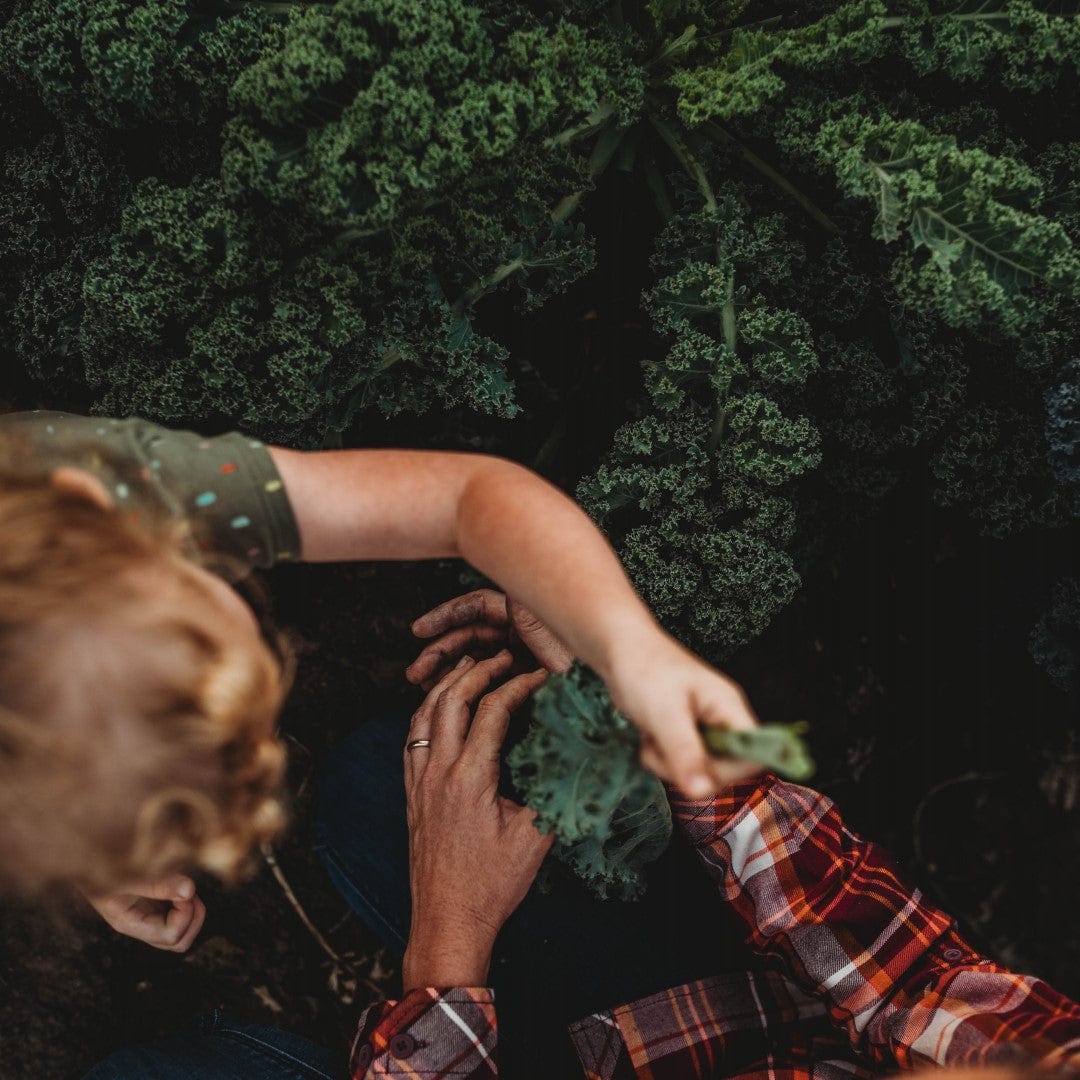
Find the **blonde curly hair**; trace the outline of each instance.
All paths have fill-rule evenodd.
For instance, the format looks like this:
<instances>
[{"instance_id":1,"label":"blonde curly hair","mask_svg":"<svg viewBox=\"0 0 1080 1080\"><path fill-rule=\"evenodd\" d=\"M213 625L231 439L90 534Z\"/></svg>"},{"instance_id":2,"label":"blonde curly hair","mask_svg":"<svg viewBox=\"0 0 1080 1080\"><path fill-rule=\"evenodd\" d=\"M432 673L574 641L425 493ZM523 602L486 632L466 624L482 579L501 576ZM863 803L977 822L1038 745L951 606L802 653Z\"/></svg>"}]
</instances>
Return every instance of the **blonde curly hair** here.
<instances>
[{"instance_id":1,"label":"blonde curly hair","mask_svg":"<svg viewBox=\"0 0 1080 1080\"><path fill-rule=\"evenodd\" d=\"M274 731L288 682L286 668L256 632L240 632L186 556L184 524L145 511L139 517L53 484L51 475L0 443L0 508L0 886L30 893L64 882L96 894L198 868L230 880L242 873L255 846L276 836L286 821L281 799L286 754Z\"/></svg>"}]
</instances>

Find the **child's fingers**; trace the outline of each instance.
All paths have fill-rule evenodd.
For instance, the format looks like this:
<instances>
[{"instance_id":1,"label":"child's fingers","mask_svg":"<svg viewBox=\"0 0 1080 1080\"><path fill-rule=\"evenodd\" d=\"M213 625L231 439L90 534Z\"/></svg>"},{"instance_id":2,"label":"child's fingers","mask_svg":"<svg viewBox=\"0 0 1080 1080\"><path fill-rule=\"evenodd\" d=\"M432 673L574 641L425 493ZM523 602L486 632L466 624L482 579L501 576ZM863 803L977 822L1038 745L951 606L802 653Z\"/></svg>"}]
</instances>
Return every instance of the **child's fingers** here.
<instances>
[{"instance_id":1,"label":"child's fingers","mask_svg":"<svg viewBox=\"0 0 1080 1080\"><path fill-rule=\"evenodd\" d=\"M174 904L165 917L160 947L168 951L180 953L188 950L205 923L206 909L203 902L197 898L193 901Z\"/></svg>"},{"instance_id":2,"label":"child's fingers","mask_svg":"<svg viewBox=\"0 0 1080 1080\"><path fill-rule=\"evenodd\" d=\"M741 759L729 758L718 758L708 755L707 765L713 789L702 795L691 795L692 798L711 798L719 791L734 784L753 777L765 771L759 763ZM668 760L652 738L647 738L642 741L641 760L643 765L662 779L673 784L686 794L690 795L679 781Z\"/></svg>"},{"instance_id":3,"label":"child's fingers","mask_svg":"<svg viewBox=\"0 0 1080 1080\"><path fill-rule=\"evenodd\" d=\"M716 794L718 784L711 769L708 752L695 725L687 718L684 723L674 724L665 729L662 736L653 733L652 740L643 745L642 760L651 770L672 783L689 798L707 798Z\"/></svg>"},{"instance_id":4,"label":"child's fingers","mask_svg":"<svg viewBox=\"0 0 1080 1080\"><path fill-rule=\"evenodd\" d=\"M729 758L714 758L710 766L710 771L720 790L758 775L765 771L765 767L759 763L743 759Z\"/></svg>"},{"instance_id":5,"label":"child's fingers","mask_svg":"<svg viewBox=\"0 0 1080 1080\"><path fill-rule=\"evenodd\" d=\"M166 900L189 901L195 897L196 891L195 883L191 878L184 875L173 875L155 882L146 882L137 884L125 889L125 895L132 897L142 897L153 900Z\"/></svg>"},{"instance_id":6,"label":"child's fingers","mask_svg":"<svg viewBox=\"0 0 1080 1080\"><path fill-rule=\"evenodd\" d=\"M493 626L507 626L509 622L505 595L490 589L479 589L447 601L415 620L411 627L415 636L428 638L455 628L478 622Z\"/></svg>"},{"instance_id":7,"label":"child's fingers","mask_svg":"<svg viewBox=\"0 0 1080 1080\"><path fill-rule=\"evenodd\" d=\"M506 630L477 623L455 630L449 631L423 650L406 670L406 679L415 685L422 685L436 679L442 670L453 666L462 655L485 651L492 646L506 643Z\"/></svg>"}]
</instances>

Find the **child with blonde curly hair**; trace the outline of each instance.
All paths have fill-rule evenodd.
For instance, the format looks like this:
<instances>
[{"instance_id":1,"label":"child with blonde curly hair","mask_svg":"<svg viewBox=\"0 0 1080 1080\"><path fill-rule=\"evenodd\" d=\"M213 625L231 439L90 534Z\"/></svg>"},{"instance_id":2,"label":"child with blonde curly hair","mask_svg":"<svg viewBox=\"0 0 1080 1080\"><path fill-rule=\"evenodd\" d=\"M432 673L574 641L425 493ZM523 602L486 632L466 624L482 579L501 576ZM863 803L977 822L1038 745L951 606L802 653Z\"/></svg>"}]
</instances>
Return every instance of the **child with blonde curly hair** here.
<instances>
[{"instance_id":1,"label":"child with blonde curly hair","mask_svg":"<svg viewBox=\"0 0 1080 1080\"><path fill-rule=\"evenodd\" d=\"M738 767L709 759L698 731L699 725L748 726L756 722L739 687L667 636L638 598L605 539L573 502L523 466L482 454L381 450L298 452L270 446L236 433L207 438L134 419L118 421L56 413L21 413L0 418L0 883L25 892L66 883L81 887L114 927L163 948L184 949L195 939L205 912L186 873L199 868L230 879L241 871L254 845L280 831L284 753L274 731L289 674L267 644L249 607L230 584L253 570L286 561L405 560L462 557L513 596L512 617L522 626L542 618L570 652L602 674L622 710L640 727L644 763L694 796L707 795L738 774ZM439 639L409 672L422 685L446 661L504 639L504 628L486 625L482 592L455 614L463 629ZM416 632L441 635L444 619Z\"/></svg>"}]
</instances>

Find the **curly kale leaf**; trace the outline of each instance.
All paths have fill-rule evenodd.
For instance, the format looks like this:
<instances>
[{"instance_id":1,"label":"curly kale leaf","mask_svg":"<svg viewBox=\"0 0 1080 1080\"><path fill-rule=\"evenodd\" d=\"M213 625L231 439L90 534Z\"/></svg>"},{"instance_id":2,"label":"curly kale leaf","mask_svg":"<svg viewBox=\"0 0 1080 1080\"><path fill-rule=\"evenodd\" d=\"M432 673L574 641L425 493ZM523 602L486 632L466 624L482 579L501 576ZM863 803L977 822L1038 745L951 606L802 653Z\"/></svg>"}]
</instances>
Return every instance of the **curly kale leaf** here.
<instances>
[{"instance_id":1,"label":"curly kale leaf","mask_svg":"<svg viewBox=\"0 0 1080 1080\"><path fill-rule=\"evenodd\" d=\"M108 249L112 230L130 190L130 182L113 158L110 142L78 119L41 132L26 132L24 123L13 123L3 134L4 149L0 161L0 304L3 313L5 345L14 349L30 374L51 391L66 396L83 382L83 367L79 350L79 325L82 309L82 279L86 266Z\"/></svg>"},{"instance_id":2,"label":"curly kale leaf","mask_svg":"<svg viewBox=\"0 0 1080 1080\"><path fill-rule=\"evenodd\" d=\"M1080 359L1073 358L1064 368L1059 382L1045 393L1046 416L1045 434L1049 464L1057 481L1073 496L1074 512L1080 514Z\"/></svg>"},{"instance_id":3,"label":"curly kale leaf","mask_svg":"<svg viewBox=\"0 0 1080 1080\"><path fill-rule=\"evenodd\" d=\"M578 663L565 675L553 675L534 697L531 728L507 756L514 783L524 802L538 814L537 826L557 838L552 852L601 896L613 895L629 900L644 888L643 869L666 849L672 830L671 812L663 785L639 763L639 735L630 722L615 709L601 679ZM747 731L707 730L703 738L712 753L755 761L793 779L806 780L815 768L803 740L804 724L770 725Z\"/></svg>"},{"instance_id":4,"label":"curly kale leaf","mask_svg":"<svg viewBox=\"0 0 1080 1080\"><path fill-rule=\"evenodd\" d=\"M882 0L849 0L813 22L795 27L735 29L730 36L720 35L721 47L708 63L674 72L669 82L678 95L677 109L684 122L692 126L713 119L726 120L755 113L787 90L789 81L872 61L888 61L898 53L906 58L919 76L939 71L959 81L984 77L994 64L1007 84L1033 93L1056 84L1065 68L1080 66L1080 10L1074 0L903 0L889 5Z\"/></svg>"},{"instance_id":5,"label":"curly kale leaf","mask_svg":"<svg viewBox=\"0 0 1080 1080\"><path fill-rule=\"evenodd\" d=\"M819 433L806 417L791 419L784 415L776 403L758 393L750 393L736 400L728 406L727 415L733 437L730 453L734 466L748 477L772 487L783 484L817 467L821 460Z\"/></svg>"},{"instance_id":6,"label":"curly kale leaf","mask_svg":"<svg viewBox=\"0 0 1080 1080\"><path fill-rule=\"evenodd\" d=\"M201 11L184 0L26 0L0 33L0 68L29 79L45 102L59 113L87 108L100 121L121 128L153 123L200 120L208 111L222 106L230 83L278 36L277 22L255 4L218 14Z\"/></svg>"},{"instance_id":7,"label":"curly kale leaf","mask_svg":"<svg viewBox=\"0 0 1080 1080\"><path fill-rule=\"evenodd\" d=\"M1050 606L1033 629L1029 641L1029 649L1034 659L1051 677L1061 689L1068 691L1074 688L1076 674L1080 667L1080 578L1066 578L1057 582L1052 590Z\"/></svg>"},{"instance_id":8,"label":"curly kale leaf","mask_svg":"<svg viewBox=\"0 0 1080 1080\"><path fill-rule=\"evenodd\" d=\"M963 506L988 535L1001 536L1034 525L1061 525L1065 514L1060 492L1046 482L1048 471L1040 419L1014 408L979 404L961 413L944 438L930 465L937 484L933 496L940 506Z\"/></svg>"},{"instance_id":9,"label":"curly kale leaf","mask_svg":"<svg viewBox=\"0 0 1080 1080\"><path fill-rule=\"evenodd\" d=\"M517 152L525 141L538 150L543 136L552 136L598 108L610 84L601 46L592 44L583 29L563 20L551 26L521 25L499 34L479 6L460 0L437 0L420 6L413 0L339 0L334 5L299 6L286 25L280 47L268 50L241 74L232 89L231 102L237 114L226 127L222 175L229 192L257 192L276 203L296 205L326 221L362 232L383 230L400 217L406 204L423 205L487 165Z\"/></svg>"},{"instance_id":10,"label":"curly kale leaf","mask_svg":"<svg viewBox=\"0 0 1080 1080\"><path fill-rule=\"evenodd\" d=\"M801 27L771 31L757 29L735 30L725 51L712 62L693 69L676 71L669 80L678 95L678 112L685 123L693 126L711 119L727 119L756 112L786 89L786 69L813 71L872 58L881 51L881 37L885 6L880 0L850 0L817 21Z\"/></svg>"},{"instance_id":11,"label":"curly kale leaf","mask_svg":"<svg viewBox=\"0 0 1080 1080\"><path fill-rule=\"evenodd\" d=\"M917 122L865 115L861 98L832 103L825 120L817 106L792 110L785 121L781 142L787 152L809 154L821 168L833 170L845 195L870 200L877 208L875 235L890 244L907 234L911 248L894 262L894 280L901 297L917 309L931 309L952 326L975 326L992 315L1006 332L1016 336L1045 319L1050 308L1039 287L1073 297L1080 295L1080 261L1062 224L1038 211L1044 193L1039 175L1019 161L957 146L951 137L936 135Z\"/></svg>"},{"instance_id":12,"label":"curly kale leaf","mask_svg":"<svg viewBox=\"0 0 1080 1080\"><path fill-rule=\"evenodd\" d=\"M926 75L939 70L960 81L981 78L996 61L1007 84L1029 91L1037 91L1056 84L1066 66L1080 67L1080 6L1073 0L907 0L898 7L904 13L886 19L884 25L901 33L902 50L919 74Z\"/></svg>"},{"instance_id":13,"label":"curly kale leaf","mask_svg":"<svg viewBox=\"0 0 1080 1080\"><path fill-rule=\"evenodd\" d=\"M582 878L599 895L631 899L644 888L643 869L663 852L669 841L673 824L663 784L639 764L637 731L613 707L602 681L578 665L564 676L553 676L535 695L531 730L507 757L515 784L525 803L538 813L537 827L556 836L553 854Z\"/></svg>"},{"instance_id":14,"label":"curly kale leaf","mask_svg":"<svg viewBox=\"0 0 1080 1080\"><path fill-rule=\"evenodd\" d=\"M788 550L794 531L793 507L787 500L759 489L728 464L725 480L717 480L717 458L709 448L711 424L703 418L647 417L620 430L608 459L578 487L578 496L585 508L613 533L632 579L664 623L708 655L720 656L758 635L795 594L801 581Z\"/></svg>"},{"instance_id":15,"label":"curly kale leaf","mask_svg":"<svg viewBox=\"0 0 1080 1080\"><path fill-rule=\"evenodd\" d=\"M434 401L513 413L512 389L504 372L505 350L474 330L467 316L453 309L434 276L418 286L387 276L387 265L361 252L304 254L288 218L257 218L228 202L217 180L200 180L182 188L147 180L137 188L108 253L89 264L83 284L80 343L91 387L99 390L101 409L177 421L221 414L262 433L309 439L331 426L344 426L358 408L373 405L388 413L429 408Z\"/></svg>"}]
</instances>

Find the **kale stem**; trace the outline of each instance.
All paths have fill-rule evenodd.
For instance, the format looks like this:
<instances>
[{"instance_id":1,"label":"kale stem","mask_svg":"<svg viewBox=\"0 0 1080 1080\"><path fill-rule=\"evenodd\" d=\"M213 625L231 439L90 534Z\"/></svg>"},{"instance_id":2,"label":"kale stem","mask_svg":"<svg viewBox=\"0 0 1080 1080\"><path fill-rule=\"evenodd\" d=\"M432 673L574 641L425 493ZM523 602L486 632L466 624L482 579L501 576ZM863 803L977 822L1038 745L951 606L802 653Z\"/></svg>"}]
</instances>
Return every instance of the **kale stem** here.
<instances>
[{"instance_id":1,"label":"kale stem","mask_svg":"<svg viewBox=\"0 0 1080 1080\"><path fill-rule=\"evenodd\" d=\"M746 146L732 134L714 122L709 121L702 126L703 134L714 141L735 146L745 161L764 176L775 186L793 198L796 202L815 222L832 235L840 235L840 230L835 223L789 180Z\"/></svg>"},{"instance_id":2,"label":"kale stem","mask_svg":"<svg viewBox=\"0 0 1080 1080\"><path fill-rule=\"evenodd\" d=\"M665 177L659 168L652 153L642 156L642 167L646 183L650 190L662 220L665 225L675 216L675 210L670 189Z\"/></svg>"},{"instance_id":3,"label":"kale stem","mask_svg":"<svg viewBox=\"0 0 1080 1080\"><path fill-rule=\"evenodd\" d=\"M665 65L668 61L679 58L689 52L697 44L696 27L689 25L678 37L671 39L664 44L660 51L647 61L644 66L646 70Z\"/></svg>"},{"instance_id":4,"label":"kale stem","mask_svg":"<svg viewBox=\"0 0 1080 1080\"><path fill-rule=\"evenodd\" d=\"M385 371L401 360L403 355L397 346L392 346L381 354L377 367L380 372Z\"/></svg>"},{"instance_id":5,"label":"kale stem","mask_svg":"<svg viewBox=\"0 0 1080 1080\"><path fill-rule=\"evenodd\" d=\"M563 146L591 133L604 125L614 112L614 105L609 102L602 102L594 111L590 113L580 122L545 140L543 147L547 149Z\"/></svg>"},{"instance_id":6,"label":"kale stem","mask_svg":"<svg viewBox=\"0 0 1080 1080\"><path fill-rule=\"evenodd\" d=\"M701 164L675 131L662 119L650 111L649 118L653 125L691 177L695 181L709 211L715 213L718 209L715 195ZM728 266L728 280L722 322L725 343L734 355L737 345L737 327L734 292L734 269ZM716 451L722 440L727 418L726 397L721 396L718 401L717 410L707 444L710 453ZM716 256L718 266L723 267L726 261L718 243Z\"/></svg>"},{"instance_id":7,"label":"kale stem","mask_svg":"<svg viewBox=\"0 0 1080 1080\"><path fill-rule=\"evenodd\" d=\"M728 275L726 294L722 315L722 324L725 344L735 355L737 344L737 326L734 296L734 269ZM726 394L718 394L718 403L713 425L706 446L710 454L715 452L722 443L727 417Z\"/></svg>"},{"instance_id":8,"label":"kale stem","mask_svg":"<svg viewBox=\"0 0 1080 1080\"><path fill-rule=\"evenodd\" d=\"M1013 17L1008 10L1000 10L984 13L980 11L964 13L941 13L930 17L950 20L954 22L975 22L1008 21ZM878 25L885 30L899 28L910 22L910 16L891 16L881 19Z\"/></svg>"},{"instance_id":9,"label":"kale stem","mask_svg":"<svg viewBox=\"0 0 1080 1080\"><path fill-rule=\"evenodd\" d=\"M595 181L607 167L623 139L627 129L609 128L599 135L593 147L587 168L587 174L590 181ZM553 224L561 224L575 212L589 189L582 189L565 197L551 212L551 216Z\"/></svg>"},{"instance_id":10,"label":"kale stem","mask_svg":"<svg viewBox=\"0 0 1080 1080\"><path fill-rule=\"evenodd\" d=\"M710 212L714 212L718 209L714 193L702 166L683 141L667 122L650 110L648 117L653 126L698 188Z\"/></svg>"}]
</instances>

